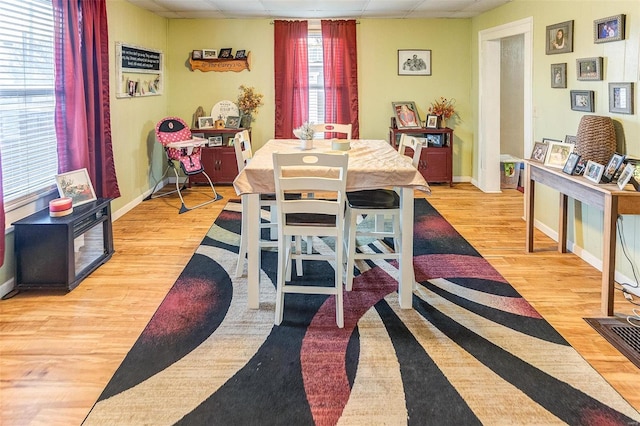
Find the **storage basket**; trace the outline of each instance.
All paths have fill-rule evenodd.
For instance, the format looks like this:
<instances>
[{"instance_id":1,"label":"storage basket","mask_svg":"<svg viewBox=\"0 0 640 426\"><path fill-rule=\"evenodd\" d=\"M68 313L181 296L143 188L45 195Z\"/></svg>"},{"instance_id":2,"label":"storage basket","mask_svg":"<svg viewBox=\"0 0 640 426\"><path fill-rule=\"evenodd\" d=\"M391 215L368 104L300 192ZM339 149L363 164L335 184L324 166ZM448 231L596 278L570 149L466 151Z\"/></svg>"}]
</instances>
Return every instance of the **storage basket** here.
<instances>
[{"instance_id":1,"label":"storage basket","mask_svg":"<svg viewBox=\"0 0 640 426\"><path fill-rule=\"evenodd\" d=\"M593 161L601 164L606 165L616 150L616 136L613 121L610 117L590 115L586 115L581 118L578 129L575 151L584 159Z\"/></svg>"}]
</instances>

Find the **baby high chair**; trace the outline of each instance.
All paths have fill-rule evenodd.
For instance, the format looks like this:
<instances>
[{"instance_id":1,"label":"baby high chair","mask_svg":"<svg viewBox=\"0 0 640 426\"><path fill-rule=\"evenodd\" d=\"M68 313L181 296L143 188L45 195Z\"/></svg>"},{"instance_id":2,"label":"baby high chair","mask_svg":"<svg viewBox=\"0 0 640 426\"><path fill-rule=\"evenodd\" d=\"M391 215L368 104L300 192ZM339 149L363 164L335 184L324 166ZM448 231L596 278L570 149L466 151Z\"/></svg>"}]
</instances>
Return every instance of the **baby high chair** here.
<instances>
[{"instance_id":1,"label":"baby high chair","mask_svg":"<svg viewBox=\"0 0 640 426\"><path fill-rule=\"evenodd\" d=\"M201 160L201 146L205 143L205 139L197 138L193 138L190 130L188 126L182 119L175 117L169 117L163 119L157 123L155 131L157 139L164 147L168 162L167 167L161 179L156 184L153 189L152 193L147 199L155 198L171 194L177 192L181 201L181 207L179 213L183 213L221 199L222 195L218 195L210 178L204 170ZM201 173L205 176L209 183L213 192L213 199L191 207L185 205L181 191L185 189L189 176L193 175ZM162 183L170 168L173 170L176 177L176 190L170 191L155 195L156 188ZM182 170L187 177L181 188L179 173L175 163L178 162Z\"/></svg>"}]
</instances>

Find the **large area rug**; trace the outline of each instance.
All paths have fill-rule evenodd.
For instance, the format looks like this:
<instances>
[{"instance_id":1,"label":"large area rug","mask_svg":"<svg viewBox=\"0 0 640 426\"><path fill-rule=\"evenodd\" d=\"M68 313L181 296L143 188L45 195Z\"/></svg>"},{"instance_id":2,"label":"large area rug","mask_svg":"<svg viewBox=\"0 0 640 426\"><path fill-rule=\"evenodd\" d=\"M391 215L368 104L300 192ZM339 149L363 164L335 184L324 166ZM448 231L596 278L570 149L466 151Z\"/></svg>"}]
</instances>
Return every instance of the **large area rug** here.
<instances>
[{"instance_id":1,"label":"large area rug","mask_svg":"<svg viewBox=\"0 0 640 426\"><path fill-rule=\"evenodd\" d=\"M345 329L336 328L333 297L306 295L287 295L283 325L274 327L275 274L276 252L264 251L260 310L246 308L246 278L235 278L240 226L239 204L229 202L84 421L86 425L314 425L470 425L474 424L505 425L525 424L620 425L638 424L640 416L515 290L425 199L416 199L414 263L417 283L411 310L398 309L394 264L382 261L362 264L352 291L345 295ZM333 275L330 263L305 262L303 280L330 280ZM370 245L365 249L384 250L384 245Z\"/></svg>"}]
</instances>

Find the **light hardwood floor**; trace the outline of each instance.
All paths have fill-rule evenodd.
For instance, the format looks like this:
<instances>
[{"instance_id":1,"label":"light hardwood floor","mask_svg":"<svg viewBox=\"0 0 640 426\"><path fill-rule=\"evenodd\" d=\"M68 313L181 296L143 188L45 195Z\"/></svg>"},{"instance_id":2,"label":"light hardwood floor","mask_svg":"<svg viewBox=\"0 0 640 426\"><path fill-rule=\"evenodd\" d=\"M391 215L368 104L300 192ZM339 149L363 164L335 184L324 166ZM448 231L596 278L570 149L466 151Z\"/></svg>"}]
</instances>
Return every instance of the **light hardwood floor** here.
<instances>
[{"instance_id":1,"label":"light hardwood floor","mask_svg":"<svg viewBox=\"0 0 640 426\"><path fill-rule=\"evenodd\" d=\"M32 291L21 293L11 299L0 301L0 425L76 425L80 424L192 255L227 200L236 197L232 187L216 186L225 199L183 214L178 214L179 200L173 196L143 202L114 223L115 255L69 293ZM522 193L509 189L500 194L484 194L470 184L455 184L452 189L447 185L432 185L432 194L426 197L445 217L635 408L640 410L640 370L625 358L586 323L583 317L600 317L600 273L573 254L559 254L553 241L540 232L536 232L536 252L528 255L524 252L525 236ZM633 306L616 291L615 314L630 314ZM186 200L201 200L207 189L200 186Z\"/></svg>"}]
</instances>

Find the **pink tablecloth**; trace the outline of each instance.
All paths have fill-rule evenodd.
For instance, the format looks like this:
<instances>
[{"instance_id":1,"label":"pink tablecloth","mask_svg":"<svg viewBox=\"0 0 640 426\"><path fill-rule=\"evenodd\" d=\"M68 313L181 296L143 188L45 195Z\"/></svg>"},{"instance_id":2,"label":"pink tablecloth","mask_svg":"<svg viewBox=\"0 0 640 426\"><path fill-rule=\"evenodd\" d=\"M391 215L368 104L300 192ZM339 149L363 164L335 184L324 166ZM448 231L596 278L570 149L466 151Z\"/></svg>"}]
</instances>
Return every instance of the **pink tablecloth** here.
<instances>
[{"instance_id":1,"label":"pink tablecloth","mask_svg":"<svg viewBox=\"0 0 640 426\"><path fill-rule=\"evenodd\" d=\"M347 191L392 187L410 187L430 194L430 189L425 179L412 164L410 157L400 155L390 144L382 140L351 140L351 149L346 151L349 156L347 179ZM299 140L272 139L256 152L253 158L236 178L233 184L238 195L256 193L275 193L272 152L301 152L301 145ZM331 140L313 140L314 148L307 152L331 152L342 153L342 151L332 151Z\"/></svg>"}]
</instances>

